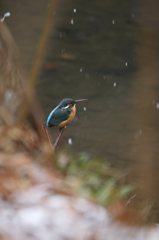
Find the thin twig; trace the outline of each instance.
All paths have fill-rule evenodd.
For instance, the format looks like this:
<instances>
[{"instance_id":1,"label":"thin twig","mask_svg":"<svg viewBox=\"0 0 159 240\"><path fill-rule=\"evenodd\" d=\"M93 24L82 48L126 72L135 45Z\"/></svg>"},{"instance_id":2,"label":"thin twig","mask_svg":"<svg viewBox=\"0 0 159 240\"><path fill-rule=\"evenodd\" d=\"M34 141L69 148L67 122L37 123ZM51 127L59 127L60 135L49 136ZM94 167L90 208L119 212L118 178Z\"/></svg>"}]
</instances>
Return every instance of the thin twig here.
<instances>
[{"instance_id":1,"label":"thin twig","mask_svg":"<svg viewBox=\"0 0 159 240\"><path fill-rule=\"evenodd\" d=\"M136 197L137 194L134 194L134 195L130 197L128 201L126 203L126 207L130 204L131 200Z\"/></svg>"},{"instance_id":2,"label":"thin twig","mask_svg":"<svg viewBox=\"0 0 159 240\"><path fill-rule=\"evenodd\" d=\"M55 150L54 146L53 146L49 135L48 130L45 123L43 125L43 129L44 129L49 143L51 148L51 149Z\"/></svg>"},{"instance_id":3,"label":"thin twig","mask_svg":"<svg viewBox=\"0 0 159 240\"><path fill-rule=\"evenodd\" d=\"M56 148L61 137L63 133L66 129L66 127L62 127L64 128L61 128L58 136L56 139L56 140L54 144L54 148Z\"/></svg>"}]
</instances>

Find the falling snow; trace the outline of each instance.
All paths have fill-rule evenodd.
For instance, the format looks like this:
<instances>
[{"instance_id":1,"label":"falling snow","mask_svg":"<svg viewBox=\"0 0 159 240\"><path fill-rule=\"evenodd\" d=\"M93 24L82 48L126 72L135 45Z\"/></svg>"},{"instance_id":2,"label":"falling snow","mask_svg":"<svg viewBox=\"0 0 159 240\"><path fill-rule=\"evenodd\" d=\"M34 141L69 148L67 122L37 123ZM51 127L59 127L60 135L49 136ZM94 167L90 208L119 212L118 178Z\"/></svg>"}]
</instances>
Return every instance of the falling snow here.
<instances>
[{"instance_id":1,"label":"falling snow","mask_svg":"<svg viewBox=\"0 0 159 240\"><path fill-rule=\"evenodd\" d=\"M74 20L72 18L71 20L71 24L73 25L74 24Z\"/></svg>"},{"instance_id":2,"label":"falling snow","mask_svg":"<svg viewBox=\"0 0 159 240\"><path fill-rule=\"evenodd\" d=\"M156 103L156 108L159 109L159 103Z\"/></svg>"},{"instance_id":3,"label":"falling snow","mask_svg":"<svg viewBox=\"0 0 159 240\"><path fill-rule=\"evenodd\" d=\"M10 16L10 12L7 12L7 14L6 12L1 20L1 22L3 22L5 18Z\"/></svg>"},{"instance_id":4,"label":"falling snow","mask_svg":"<svg viewBox=\"0 0 159 240\"><path fill-rule=\"evenodd\" d=\"M115 22L116 21L112 20L112 24L115 24Z\"/></svg>"},{"instance_id":5,"label":"falling snow","mask_svg":"<svg viewBox=\"0 0 159 240\"><path fill-rule=\"evenodd\" d=\"M114 84L114 87L116 87L116 81Z\"/></svg>"},{"instance_id":6,"label":"falling snow","mask_svg":"<svg viewBox=\"0 0 159 240\"><path fill-rule=\"evenodd\" d=\"M76 13L76 9L72 10L75 12L73 13Z\"/></svg>"},{"instance_id":7,"label":"falling snow","mask_svg":"<svg viewBox=\"0 0 159 240\"><path fill-rule=\"evenodd\" d=\"M128 66L128 64L129 63L125 62L125 66Z\"/></svg>"},{"instance_id":8,"label":"falling snow","mask_svg":"<svg viewBox=\"0 0 159 240\"><path fill-rule=\"evenodd\" d=\"M84 107L83 110L86 111L86 107Z\"/></svg>"},{"instance_id":9,"label":"falling snow","mask_svg":"<svg viewBox=\"0 0 159 240\"><path fill-rule=\"evenodd\" d=\"M68 140L69 145L72 145L72 139L70 137Z\"/></svg>"},{"instance_id":10,"label":"falling snow","mask_svg":"<svg viewBox=\"0 0 159 240\"><path fill-rule=\"evenodd\" d=\"M82 68L81 67L80 72L82 72Z\"/></svg>"}]
</instances>

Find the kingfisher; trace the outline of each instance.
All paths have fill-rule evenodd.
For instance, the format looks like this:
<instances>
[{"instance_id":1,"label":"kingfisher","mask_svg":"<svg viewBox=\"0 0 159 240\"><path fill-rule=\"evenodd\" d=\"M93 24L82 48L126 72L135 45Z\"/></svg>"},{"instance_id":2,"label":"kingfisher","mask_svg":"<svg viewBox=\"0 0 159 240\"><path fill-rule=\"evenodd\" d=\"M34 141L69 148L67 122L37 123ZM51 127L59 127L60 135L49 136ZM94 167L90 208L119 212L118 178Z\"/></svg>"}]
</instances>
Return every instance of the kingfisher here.
<instances>
[{"instance_id":1,"label":"kingfisher","mask_svg":"<svg viewBox=\"0 0 159 240\"><path fill-rule=\"evenodd\" d=\"M82 102L86 101L89 99L85 99L75 100L70 98L66 98L62 100L56 108L52 110L47 119L46 123L44 123L44 127L49 141L51 143L47 130L47 128L54 127L58 127L60 131L60 132L54 144L54 148L56 147L63 132L64 131L66 130L66 125L71 121L72 121L75 116L76 112L76 104Z\"/></svg>"}]
</instances>

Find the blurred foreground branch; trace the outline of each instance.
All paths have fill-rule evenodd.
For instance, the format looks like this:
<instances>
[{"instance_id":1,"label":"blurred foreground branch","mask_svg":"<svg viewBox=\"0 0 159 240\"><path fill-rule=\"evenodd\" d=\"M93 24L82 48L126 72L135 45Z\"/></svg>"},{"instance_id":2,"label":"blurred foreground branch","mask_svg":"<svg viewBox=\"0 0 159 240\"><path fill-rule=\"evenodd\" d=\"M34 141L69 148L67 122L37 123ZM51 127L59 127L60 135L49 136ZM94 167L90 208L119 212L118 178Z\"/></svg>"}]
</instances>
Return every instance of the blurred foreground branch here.
<instances>
[{"instance_id":1,"label":"blurred foreground branch","mask_svg":"<svg viewBox=\"0 0 159 240\"><path fill-rule=\"evenodd\" d=\"M138 34L138 44L136 50L136 59L138 70L135 77L133 86L134 98L136 102L134 110L133 121L135 128L138 133L138 137L134 138L135 150L135 160L137 164L133 173L133 178L137 179L140 189L138 189L137 196L138 202L142 200L155 199L156 201L155 211L158 207L158 203L157 199L159 199L158 190L158 183L155 187L155 182L157 183L158 174L155 174L155 169L157 166L157 161L155 153L158 147L155 143L158 135L157 127L154 120L159 118L156 115L156 109L154 104L156 97L156 89L158 85L158 79L159 75L158 66L158 53L159 37L158 33L159 27L159 17L158 12L159 6L159 2L156 1L152 4L151 0L147 0L142 2L141 7L140 26Z\"/></svg>"},{"instance_id":2,"label":"blurred foreground branch","mask_svg":"<svg viewBox=\"0 0 159 240\"><path fill-rule=\"evenodd\" d=\"M1 45L0 50L0 101L0 125L12 125L16 123L17 121L18 114L21 103L21 100L24 94L23 83L27 77L27 76L26 72L21 63L20 58L20 54L17 46L9 30L5 24L0 21L0 41Z\"/></svg>"},{"instance_id":3,"label":"blurred foreground branch","mask_svg":"<svg viewBox=\"0 0 159 240\"><path fill-rule=\"evenodd\" d=\"M35 117L37 124L39 121L39 117L36 110L35 105L35 100L34 96L35 92L35 86L39 76L41 72L41 70L45 55L47 47L47 45L54 21L55 16L54 13L56 9L56 5L57 1L55 0L50 0L50 4L49 5L47 14L45 22L43 31L40 39L35 58L31 72L30 77L27 84L25 89L26 95L23 101L20 113L19 119L19 123L23 123L25 120L30 110L34 115L34 119Z\"/></svg>"}]
</instances>

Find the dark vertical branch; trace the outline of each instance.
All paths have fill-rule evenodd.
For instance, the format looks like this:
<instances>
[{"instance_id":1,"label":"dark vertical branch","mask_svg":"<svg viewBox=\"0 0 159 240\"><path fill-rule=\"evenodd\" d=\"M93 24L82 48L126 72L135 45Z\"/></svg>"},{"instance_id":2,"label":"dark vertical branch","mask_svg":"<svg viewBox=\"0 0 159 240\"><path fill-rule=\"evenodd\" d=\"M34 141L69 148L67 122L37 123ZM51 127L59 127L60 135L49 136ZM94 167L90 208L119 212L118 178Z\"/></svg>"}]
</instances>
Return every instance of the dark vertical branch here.
<instances>
[{"instance_id":1,"label":"dark vertical branch","mask_svg":"<svg viewBox=\"0 0 159 240\"><path fill-rule=\"evenodd\" d=\"M135 175L138 182L139 186L142 186L142 191L137 192L138 199L147 199L152 198L152 193L154 189L154 183L153 168L155 159L154 158L154 144L153 140L155 136L154 126L155 112L153 105L153 101L155 98L155 94L154 87L158 81L158 69L157 58L159 38L158 34L159 18L157 9L159 9L159 3L156 1L147 0L143 2L141 12L141 16L140 23L141 25L138 37L138 44L136 52L136 55L138 71L135 78L133 87L135 102L135 111L133 116L133 120L137 130L141 130L141 135L135 140L136 150L136 162Z\"/></svg>"},{"instance_id":2,"label":"dark vertical branch","mask_svg":"<svg viewBox=\"0 0 159 240\"><path fill-rule=\"evenodd\" d=\"M54 22L55 15L53 14L56 8L56 5L57 1L55 0L50 0L50 2L45 22L43 31L40 39L35 58L33 66L31 72L30 77L26 86L25 87L25 95L21 108L19 119L19 123L21 124L23 123L30 112L32 114L40 132L42 131L41 127L41 123L39 123L39 117L41 114L40 108L36 102L35 103L34 91L36 83L41 72L42 66L44 59L50 34L53 26Z\"/></svg>"}]
</instances>

